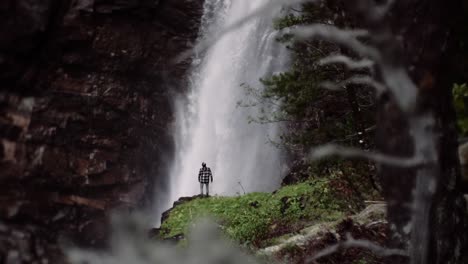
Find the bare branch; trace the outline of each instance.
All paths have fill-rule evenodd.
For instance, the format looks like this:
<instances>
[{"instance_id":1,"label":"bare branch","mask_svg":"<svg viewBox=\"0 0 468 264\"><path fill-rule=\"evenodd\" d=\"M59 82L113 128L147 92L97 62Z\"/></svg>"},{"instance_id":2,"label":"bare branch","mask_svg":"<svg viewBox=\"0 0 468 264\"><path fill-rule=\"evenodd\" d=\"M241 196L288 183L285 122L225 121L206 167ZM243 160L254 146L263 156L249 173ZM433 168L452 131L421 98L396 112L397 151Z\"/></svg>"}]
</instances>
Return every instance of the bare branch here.
<instances>
[{"instance_id":1,"label":"bare branch","mask_svg":"<svg viewBox=\"0 0 468 264\"><path fill-rule=\"evenodd\" d=\"M386 0L384 3L378 4L374 1L360 1L363 2L365 7L364 8L368 9L368 15L370 20L376 22L381 21L388 13L388 12L393 5L395 1L396 0Z\"/></svg>"},{"instance_id":2,"label":"bare branch","mask_svg":"<svg viewBox=\"0 0 468 264\"><path fill-rule=\"evenodd\" d=\"M320 65L335 64L344 64L347 68L352 70L355 69L359 69L366 68L370 69L374 66L374 62L368 59L364 59L357 61L353 60L347 56L341 55L332 55L319 60L318 64Z\"/></svg>"},{"instance_id":3,"label":"bare branch","mask_svg":"<svg viewBox=\"0 0 468 264\"><path fill-rule=\"evenodd\" d=\"M414 83L409 76L406 70L402 67L395 68L395 67L384 64L381 67L384 81L387 86L393 95L395 95L395 99L401 109L406 112L411 112L416 104L418 89Z\"/></svg>"},{"instance_id":4,"label":"bare branch","mask_svg":"<svg viewBox=\"0 0 468 264\"><path fill-rule=\"evenodd\" d=\"M382 61L381 52L375 48L364 44L357 39L359 37L366 37L369 33L365 30L344 30L333 26L319 25L310 25L306 26L302 26L290 31L297 39L306 40L313 38L319 38L335 42L338 44L345 46L353 50L362 56L369 58L378 64L382 71L383 79L390 92L394 95L399 106L404 112L411 112L412 108L415 104L417 95L417 87L412 81L405 69L401 67L394 67L390 64ZM378 90L381 87L377 86Z\"/></svg>"},{"instance_id":5,"label":"bare branch","mask_svg":"<svg viewBox=\"0 0 468 264\"><path fill-rule=\"evenodd\" d=\"M367 85L373 87L376 91L378 96L384 92L385 90L386 92L386 87L382 84L376 81L370 77L368 76L355 76L338 83L329 82L329 81L321 83L321 87L331 90L343 90L347 85L352 84L356 84Z\"/></svg>"},{"instance_id":6,"label":"bare branch","mask_svg":"<svg viewBox=\"0 0 468 264\"><path fill-rule=\"evenodd\" d=\"M374 15L376 19L382 19L388 12L395 2L395 0L387 0L386 3L384 3L375 7L374 10L373 15Z\"/></svg>"},{"instance_id":7,"label":"bare branch","mask_svg":"<svg viewBox=\"0 0 468 264\"><path fill-rule=\"evenodd\" d=\"M318 259L332 254L342 249L353 248L360 248L367 249L371 251L375 254L379 256L391 256L395 255L404 256L408 256L408 252L406 250L398 249L392 249L383 247L370 241L364 240L357 240L353 238L350 234L347 234L347 239L337 244L326 248L319 252L312 258L308 259L307 263L313 262Z\"/></svg>"},{"instance_id":8,"label":"bare branch","mask_svg":"<svg viewBox=\"0 0 468 264\"><path fill-rule=\"evenodd\" d=\"M343 142L348 141L356 137L361 135L362 132L359 132L357 133L346 136L344 139L340 139L334 140L331 142ZM365 129L364 130L365 133L368 133L376 129L376 125L374 125L370 127Z\"/></svg>"},{"instance_id":9,"label":"bare branch","mask_svg":"<svg viewBox=\"0 0 468 264\"><path fill-rule=\"evenodd\" d=\"M407 158L388 156L387 154L367 152L360 149L344 147L332 144L327 144L314 149L309 153L309 158L315 160L324 158L330 156L338 156L346 158L357 158L370 160L380 164L384 164L392 166L401 167L416 167L421 165L425 162L419 156L415 156L411 158Z\"/></svg>"},{"instance_id":10,"label":"bare branch","mask_svg":"<svg viewBox=\"0 0 468 264\"><path fill-rule=\"evenodd\" d=\"M308 40L312 38L318 38L323 39L337 43L347 47L355 51L362 56L371 58L372 60L379 61L381 57L380 52L376 49L370 46L365 45L356 38L363 37L368 37L370 33L366 30L346 30L340 29L334 26L324 25L320 25L316 24L314 25L300 26L294 29L290 30L290 33L294 35L297 39L302 40Z\"/></svg>"}]
</instances>

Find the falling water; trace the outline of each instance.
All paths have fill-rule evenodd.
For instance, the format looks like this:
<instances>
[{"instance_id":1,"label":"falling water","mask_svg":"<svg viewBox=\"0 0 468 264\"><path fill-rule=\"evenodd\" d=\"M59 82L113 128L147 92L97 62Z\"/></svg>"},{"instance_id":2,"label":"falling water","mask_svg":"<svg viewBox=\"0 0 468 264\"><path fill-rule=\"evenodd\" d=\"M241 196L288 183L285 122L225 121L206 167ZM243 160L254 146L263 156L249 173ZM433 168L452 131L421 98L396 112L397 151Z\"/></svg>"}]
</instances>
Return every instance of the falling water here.
<instances>
[{"instance_id":1,"label":"falling water","mask_svg":"<svg viewBox=\"0 0 468 264\"><path fill-rule=\"evenodd\" d=\"M279 186L281 175L280 151L268 142L269 137L275 137L277 129L277 124L263 125L248 122L248 117L258 115L256 108L238 107L238 102L247 100L245 89L240 86L244 83L252 87L262 87L258 79L283 69L287 58L285 48L275 40L277 36L272 27L275 13L258 18L225 35L207 50L194 58L190 91L184 98L179 98L176 103L176 121L175 128L176 156L170 177L170 194L165 204L166 208L181 196L190 196L199 193L198 172L203 160L210 167L214 175L214 183L210 185L210 193L221 195L233 195L256 191L270 191ZM271 0L206 0L199 41L211 34L216 34Z\"/></svg>"}]
</instances>

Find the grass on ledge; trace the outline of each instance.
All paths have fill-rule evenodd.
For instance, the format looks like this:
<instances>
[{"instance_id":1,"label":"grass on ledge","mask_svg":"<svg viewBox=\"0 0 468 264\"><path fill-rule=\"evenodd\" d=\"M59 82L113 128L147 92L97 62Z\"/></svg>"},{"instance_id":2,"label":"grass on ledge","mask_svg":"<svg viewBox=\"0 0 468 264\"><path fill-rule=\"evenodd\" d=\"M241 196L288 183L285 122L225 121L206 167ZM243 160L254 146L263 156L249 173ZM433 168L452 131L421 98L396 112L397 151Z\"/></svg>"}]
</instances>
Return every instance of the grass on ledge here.
<instances>
[{"instance_id":1,"label":"grass on ledge","mask_svg":"<svg viewBox=\"0 0 468 264\"><path fill-rule=\"evenodd\" d=\"M198 198L175 207L170 213L168 219L161 225L161 237L166 238L185 233L192 222L197 218L203 216L211 216L217 219L222 229L228 237L244 244L259 245L260 241L294 231L294 225L299 229L298 223L309 223L319 221L334 221L343 216L343 210L346 205L344 201L337 200L336 195L332 192L327 179L316 179L283 187L274 193L250 193L242 196L230 197L220 197Z\"/></svg>"}]
</instances>

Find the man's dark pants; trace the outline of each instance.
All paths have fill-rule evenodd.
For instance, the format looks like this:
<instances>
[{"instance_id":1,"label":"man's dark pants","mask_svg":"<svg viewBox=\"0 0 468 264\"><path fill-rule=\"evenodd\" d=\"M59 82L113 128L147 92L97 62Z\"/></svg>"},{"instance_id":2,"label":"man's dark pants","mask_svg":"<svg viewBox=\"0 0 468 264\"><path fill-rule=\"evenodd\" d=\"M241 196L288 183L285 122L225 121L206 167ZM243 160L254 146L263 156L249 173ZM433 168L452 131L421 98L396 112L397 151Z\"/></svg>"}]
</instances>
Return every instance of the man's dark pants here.
<instances>
[{"instance_id":1,"label":"man's dark pants","mask_svg":"<svg viewBox=\"0 0 468 264\"><path fill-rule=\"evenodd\" d=\"M203 185L206 185L206 194L208 197L209 193L209 182L207 183L200 183L200 191L202 196L203 194Z\"/></svg>"}]
</instances>

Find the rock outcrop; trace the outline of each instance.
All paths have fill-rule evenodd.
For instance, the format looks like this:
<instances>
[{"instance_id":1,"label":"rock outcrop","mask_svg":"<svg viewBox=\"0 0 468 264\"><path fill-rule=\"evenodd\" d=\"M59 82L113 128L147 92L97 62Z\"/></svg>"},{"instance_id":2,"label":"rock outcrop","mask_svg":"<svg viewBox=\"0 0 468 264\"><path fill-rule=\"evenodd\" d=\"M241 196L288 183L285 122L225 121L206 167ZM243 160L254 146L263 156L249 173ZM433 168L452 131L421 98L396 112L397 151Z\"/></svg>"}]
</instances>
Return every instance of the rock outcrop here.
<instances>
[{"instance_id":1,"label":"rock outcrop","mask_svg":"<svg viewBox=\"0 0 468 264\"><path fill-rule=\"evenodd\" d=\"M275 240L275 244L257 251L257 255L270 259L282 260L288 263L303 263L318 255L320 252L322 255L327 247L330 251L329 254L324 254L326 260L318 263L357 263L362 261L364 263L384 263L382 259L374 256L373 252L368 249L350 246L336 246L347 242L352 237L365 240L368 243L384 244L385 238L385 234L388 228L388 225L385 219L386 215L386 205L382 203L368 205L361 213L333 222L323 222L315 224L305 228L300 231L293 234L285 235ZM335 246L335 250L331 250Z\"/></svg>"},{"instance_id":2,"label":"rock outcrop","mask_svg":"<svg viewBox=\"0 0 468 264\"><path fill-rule=\"evenodd\" d=\"M0 263L37 262L47 260L54 263L62 260L56 240L69 239L85 246L102 245L107 233L107 216L112 209L129 210L147 205L154 196L155 186L164 186L167 161L171 159L173 146L169 127L173 119L171 108L172 97L186 87L186 77L190 64L189 60L174 64L172 58L194 45L202 12L203 0L46 0L40 1L8 0L0 2L0 138Z\"/></svg>"}]
</instances>

